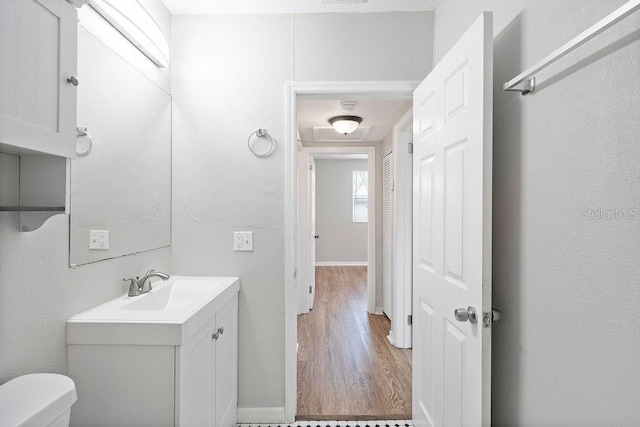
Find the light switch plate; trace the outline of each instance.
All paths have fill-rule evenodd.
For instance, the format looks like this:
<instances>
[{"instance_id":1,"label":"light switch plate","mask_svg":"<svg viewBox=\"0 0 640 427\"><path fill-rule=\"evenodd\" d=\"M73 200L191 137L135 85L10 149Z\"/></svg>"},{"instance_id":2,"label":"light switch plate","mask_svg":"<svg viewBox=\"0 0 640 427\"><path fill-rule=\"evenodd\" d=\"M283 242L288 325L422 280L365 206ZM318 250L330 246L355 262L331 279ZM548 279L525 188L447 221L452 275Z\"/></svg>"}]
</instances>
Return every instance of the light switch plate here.
<instances>
[{"instance_id":1,"label":"light switch plate","mask_svg":"<svg viewBox=\"0 0 640 427\"><path fill-rule=\"evenodd\" d=\"M109 230L90 230L90 234L89 249L92 250L109 250Z\"/></svg>"},{"instance_id":2,"label":"light switch plate","mask_svg":"<svg viewBox=\"0 0 640 427\"><path fill-rule=\"evenodd\" d=\"M234 241L233 243L234 251L253 251L253 231L239 231L234 233Z\"/></svg>"}]
</instances>

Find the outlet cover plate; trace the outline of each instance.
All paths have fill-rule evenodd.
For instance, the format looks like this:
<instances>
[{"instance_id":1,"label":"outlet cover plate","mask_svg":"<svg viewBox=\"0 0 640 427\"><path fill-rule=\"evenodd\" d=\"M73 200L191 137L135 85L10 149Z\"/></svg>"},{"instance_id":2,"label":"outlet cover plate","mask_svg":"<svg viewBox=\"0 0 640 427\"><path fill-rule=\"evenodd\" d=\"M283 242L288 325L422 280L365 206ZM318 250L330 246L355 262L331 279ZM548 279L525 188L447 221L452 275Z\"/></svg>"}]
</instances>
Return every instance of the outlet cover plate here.
<instances>
[{"instance_id":1,"label":"outlet cover plate","mask_svg":"<svg viewBox=\"0 0 640 427\"><path fill-rule=\"evenodd\" d=\"M234 233L234 239L233 243L234 251L253 251L253 231L238 231Z\"/></svg>"},{"instance_id":2,"label":"outlet cover plate","mask_svg":"<svg viewBox=\"0 0 640 427\"><path fill-rule=\"evenodd\" d=\"M90 238L89 245L90 250L109 250L109 230L90 230L89 237Z\"/></svg>"}]
</instances>

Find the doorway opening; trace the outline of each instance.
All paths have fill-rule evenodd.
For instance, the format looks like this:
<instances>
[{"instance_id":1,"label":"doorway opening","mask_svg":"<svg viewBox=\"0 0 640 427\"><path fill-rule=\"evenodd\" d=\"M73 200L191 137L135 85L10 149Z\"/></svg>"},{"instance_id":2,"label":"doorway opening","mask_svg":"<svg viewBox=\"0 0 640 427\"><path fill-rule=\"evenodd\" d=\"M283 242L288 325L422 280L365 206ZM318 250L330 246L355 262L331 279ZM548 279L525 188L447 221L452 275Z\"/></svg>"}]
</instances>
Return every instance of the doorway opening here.
<instances>
[{"instance_id":1,"label":"doorway opening","mask_svg":"<svg viewBox=\"0 0 640 427\"><path fill-rule=\"evenodd\" d=\"M319 266L366 266L366 311L376 313L376 274L377 268L376 243L378 239L376 232L376 146L366 146L358 147L342 146L306 147L301 145L298 155L298 165L297 188L298 194L297 219L299 236L298 271L297 315L307 313L313 308L316 293L315 284L315 268ZM354 188L357 171L360 178L366 176L368 181L363 189L360 181L359 187L367 196L366 200L357 200Z\"/></svg>"},{"instance_id":2,"label":"doorway opening","mask_svg":"<svg viewBox=\"0 0 640 427\"><path fill-rule=\"evenodd\" d=\"M303 148L300 154L303 158L299 163L300 214L305 217L300 221L302 233L309 233L308 281L310 285L308 297L308 309L298 314L298 385L297 420L329 420L353 418L364 419L380 418L383 414L396 419L409 419L410 405L405 405L410 394L410 359L389 344L385 337L389 329L389 321L385 316L375 315L375 261L376 248L375 223L376 188L375 181L375 147L341 147L339 152L328 152L339 148L323 147L319 148ZM391 401L384 398L377 381L390 385L398 398ZM388 366L405 368L399 372L389 371ZM309 212L306 216L304 207L308 207Z\"/></svg>"},{"instance_id":3,"label":"doorway opening","mask_svg":"<svg viewBox=\"0 0 640 427\"><path fill-rule=\"evenodd\" d=\"M391 151L382 138L377 141L313 142L299 125L300 100L324 102L332 99L405 101L404 108L392 118L391 130L410 107L411 96L416 83L410 82L291 84L289 88L289 128L297 136L289 146L289 160L298 168L290 183L298 192L289 193L291 212L297 214L291 231L295 231L287 250L296 250L296 258L293 264L296 276L292 282L295 298L287 291L286 380L286 418L311 420L346 419L411 419L411 351L397 348L411 346L393 342L389 307L383 311L383 290L382 196L383 159ZM367 247L366 263L352 255L350 259L341 258L336 250L332 251L331 259L325 259L320 251L317 256L310 252L312 244L330 236L325 232L316 232L311 222L300 219L299 213L311 217L309 196L313 190L309 182L299 182L310 169L310 159L322 162L363 155L367 157L367 171L370 184ZM356 240L352 234L343 232L344 240ZM314 288L307 290L308 283L313 281L316 272ZM314 385L312 391L299 381ZM358 202L350 200L352 211ZM363 168L352 168L352 175ZM317 324L312 321L313 316L321 320Z\"/></svg>"}]
</instances>

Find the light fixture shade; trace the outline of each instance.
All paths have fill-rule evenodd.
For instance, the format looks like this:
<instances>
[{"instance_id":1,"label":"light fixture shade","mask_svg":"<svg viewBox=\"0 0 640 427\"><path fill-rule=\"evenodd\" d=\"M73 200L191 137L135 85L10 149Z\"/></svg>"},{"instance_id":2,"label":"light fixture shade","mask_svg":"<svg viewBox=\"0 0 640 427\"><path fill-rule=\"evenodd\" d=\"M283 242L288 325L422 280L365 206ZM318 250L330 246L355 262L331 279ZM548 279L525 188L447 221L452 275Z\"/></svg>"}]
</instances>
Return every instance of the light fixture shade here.
<instances>
[{"instance_id":1,"label":"light fixture shade","mask_svg":"<svg viewBox=\"0 0 640 427\"><path fill-rule=\"evenodd\" d=\"M161 68L169 68L169 45L167 40L159 26L142 4L137 0L90 0L89 5L146 56L157 66Z\"/></svg>"},{"instance_id":2,"label":"light fixture shade","mask_svg":"<svg viewBox=\"0 0 640 427\"><path fill-rule=\"evenodd\" d=\"M345 135L345 136L350 133L356 130L358 126L362 121L361 117L349 115L342 116L331 117L328 121L333 127L336 131Z\"/></svg>"}]
</instances>

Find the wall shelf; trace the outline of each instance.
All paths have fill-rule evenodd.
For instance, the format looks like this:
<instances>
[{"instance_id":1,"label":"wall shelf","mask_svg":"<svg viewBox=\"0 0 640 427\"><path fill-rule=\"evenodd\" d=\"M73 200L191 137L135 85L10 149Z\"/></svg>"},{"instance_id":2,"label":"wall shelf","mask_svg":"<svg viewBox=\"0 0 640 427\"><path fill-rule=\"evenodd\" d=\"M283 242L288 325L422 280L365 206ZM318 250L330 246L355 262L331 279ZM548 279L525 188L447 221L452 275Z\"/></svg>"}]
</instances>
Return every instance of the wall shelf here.
<instances>
[{"instance_id":1,"label":"wall shelf","mask_svg":"<svg viewBox=\"0 0 640 427\"><path fill-rule=\"evenodd\" d=\"M38 206L33 207L31 206L0 206L0 212L65 212L65 206L42 206L44 207Z\"/></svg>"}]
</instances>

